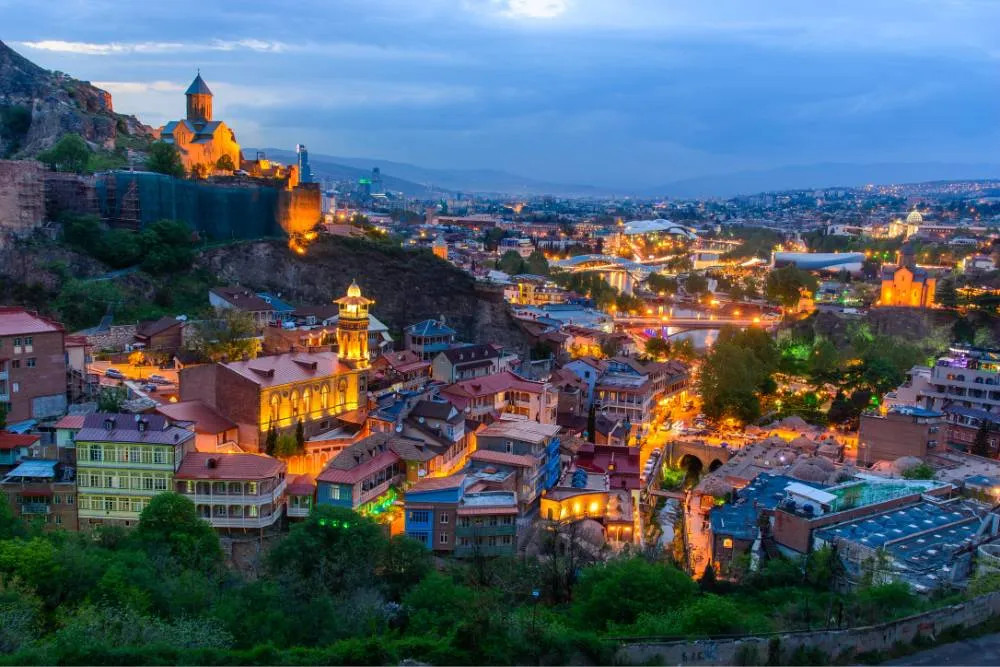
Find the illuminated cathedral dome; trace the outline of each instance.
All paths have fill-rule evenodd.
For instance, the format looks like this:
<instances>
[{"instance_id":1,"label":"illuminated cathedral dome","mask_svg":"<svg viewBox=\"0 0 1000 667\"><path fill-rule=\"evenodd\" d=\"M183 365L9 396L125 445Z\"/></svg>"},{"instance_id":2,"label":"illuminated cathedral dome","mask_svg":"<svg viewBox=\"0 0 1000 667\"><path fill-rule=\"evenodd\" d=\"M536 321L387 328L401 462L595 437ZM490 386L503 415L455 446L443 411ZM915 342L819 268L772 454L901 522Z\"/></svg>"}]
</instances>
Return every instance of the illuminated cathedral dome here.
<instances>
[{"instance_id":1,"label":"illuminated cathedral dome","mask_svg":"<svg viewBox=\"0 0 1000 667\"><path fill-rule=\"evenodd\" d=\"M906 222L909 224L914 224L918 225L923 223L923 218L921 213L915 209L907 215Z\"/></svg>"}]
</instances>

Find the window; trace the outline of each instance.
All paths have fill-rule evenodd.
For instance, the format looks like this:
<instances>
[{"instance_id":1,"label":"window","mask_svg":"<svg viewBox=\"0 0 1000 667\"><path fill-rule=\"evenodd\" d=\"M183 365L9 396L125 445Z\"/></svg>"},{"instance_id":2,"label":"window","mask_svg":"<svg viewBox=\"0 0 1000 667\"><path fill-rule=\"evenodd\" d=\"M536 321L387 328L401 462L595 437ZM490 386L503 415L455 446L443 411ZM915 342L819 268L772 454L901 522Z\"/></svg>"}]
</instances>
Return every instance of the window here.
<instances>
[{"instance_id":1,"label":"window","mask_svg":"<svg viewBox=\"0 0 1000 667\"><path fill-rule=\"evenodd\" d=\"M103 461L103 451L100 445L92 445L90 448L90 461Z\"/></svg>"},{"instance_id":2,"label":"window","mask_svg":"<svg viewBox=\"0 0 1000 667\"><path fill-rule=\"evenodd\" d=\"M732 539L727 537L723 539L723 548L731 549L733 547L733 543Z\"/></svg>"},{"instance_id":3,"label":"window","mask_svg":"<svg viewBox=\"0 0 1000 667\"><path fill-rule=\"evenodd\" d=\"M251 505L247 507L247 515L252 518L256 518L258 515L258 505Z\"/></svg>"},{"instance_id":4,"label":"window","mask_svg":"<svg viewBox=\"0 0 1000 667\"><path fill-rule=\"evenodd\" d=\"M153 480L151 476L144 476L142 480L142 488L145 490L153 490Z\"/></svg>"},{"instance_id":5,"label":"window","mask_svg":"<svg viewBox=\"0 0 1000 667\"><path fill-rule=\"evenodd\" d=\"M155 490L159 490L161 491L166 490L167 486L167 482L166 478L160 477L154 478L154 486Z\"/></svg>"},{"instance_id":6,"label":"window","mask_svg":"<svg viewBox=\"0 0 1000 667\"><path fill-rule=\"evenodd\" d=\"M439 535L439 543L444 544L448 544L449 542L449 538L448 534L444 533L443 533Z\"/></svg>"},{"instance_id":7,"label":"window","mask_svg":"<svg viewBox=\"0 0 1000 667\"><path fill-rule=\"evenodd\" d=\"M67 495L66 498L66 504L72 505L75 501L73 495Z\"/></svg>"},{"instance_id":8,"label":"window","mask_svg":"<svg viewBox=\"0 0 1000 667\"><path fill-rule=\"evenodd\" d=\"M12 382L11 386L12 388L12 393L18 393L19 391L19 382Z\"/></svg>"},{"instance_id":9,"label":"window","mask_svg":"<svg viewBox=\"0 0 1000 667\"><path fill-rule=\"evenodd\" d=\"M62 516L58 514L56 514L54 518L54 522L57 524L62 524Z\"/></svg>"},{"instance_id":10,"label":"window","mask_svg":"<svg viewBox=\"0 0 1000 667\"><path fill-rule=\"evenodd\" d=\"M29 353L33 351L33 337L29 336L24 338L24 351Z\"/></svg>"},{"instance_id":11,"label":"window","mask_svg":"<svg viewBox=\"0 0 1000 667\"><path fill-rule=\"evenodd\" d=\"M15 359L10 362L11 368L14 369L19 369L20 367L20 360Z\"/></svg>"},{"instance_id":12,"label":"window","mask_svg":"<svg viewBox=\"0 0 1000 667\"><path fill-rule=\"evenodd\" d=\"M160 449L156 449L153 453L153 462L156 464L162 464L166 462L166 455L164 450Z\"/></svg>"},{"instance_id":13,"label":"window","mask_svg":"<svg viewBox=\"0 0 1000 667\"><path fill-rule=\"evenodd\" d=\"M508 535L505 535L501 536L501 543L504 545L508 545L512 544L512 536Z\"/></svg>"},{"instance_id":14,"label":"window","mask_svg":"<svg viewBox=\"0 0 1000 667\"><path fill-rule=\"evenodd\" d=\"M498 522L498 517L494 516L490 516L492 517L489 517L489 526L497 526Z\"/></svg>"},{"instance_id":15,"label":"window","mask_svg":"<svg viewBox=\"0 0 1000 667\"><path fill-rule=\"evenodd\" d=\"M35 368L36 366L36 358L32 357L33 358L28 358L26 361L26 367L31 368Z\"/></svg>"},{"instance_id":16,"label":"window","mask_svg":"<svg viewBox=\"0 0 1000 667\"><path fill-rule=\"evenodd\" d=\"M53 494L53 504L61 504L61 496L57 494Z\"/></svg>"},{"instance_id":17,"label":"window","mask_svg":"<svg viewBox=\"0 0 1000 667\"><path fill-rule=\"evenodd\" d=\"M247 487L247 493L250 495L258 495L258 483L255 481L249 481Z\"/></svg>"},{"instance_id":18,"label":"window","mask_svg":"<svg viewBox=\"0 0 1000 667\"><path fill-rule=\"evenodd\" d=\"M441 524L448 524L450 519L449 520L449 515L446 513L442 513L440 516L440 520L439 520Z\"/></svg>"},{"instance_id":19,"label":"window","mask_svg":"<svg viewBox=\"0 0 1000 667\"><path fill-rule=\"evenodd\" d=\"M511 516L503 516L501 522L502 525L507 526L511 525L513 520Z\"/></svg>"},{"instance_id":20,"label":"window","mask_svg":"<svg viewBox=\"0 0 1000 667\"><path fill-rule=\"evenodd\" d=\"M427 523L429 520L429 511L421 510L410 510L409 517L410 521L417 523Z\"/></svg>"}]
</instances>

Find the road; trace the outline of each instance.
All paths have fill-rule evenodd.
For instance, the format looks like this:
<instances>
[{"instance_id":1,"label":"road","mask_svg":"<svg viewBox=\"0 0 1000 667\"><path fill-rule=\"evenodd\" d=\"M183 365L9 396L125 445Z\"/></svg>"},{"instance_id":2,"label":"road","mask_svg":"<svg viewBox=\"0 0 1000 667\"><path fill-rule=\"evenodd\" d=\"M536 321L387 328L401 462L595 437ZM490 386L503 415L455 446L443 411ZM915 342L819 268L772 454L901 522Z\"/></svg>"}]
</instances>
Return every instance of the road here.
<instances>
[{"instance_id":1,"label":"road","mask_svg":"<svg viewBox=\"0 0 1000 667\"><path fill-rule=\"evenodd\" d=\"M977 666L1000 665L1000 633L979 637L946 644L883 663L887 665L968 665Z\"/></svg>"}]
</instances>

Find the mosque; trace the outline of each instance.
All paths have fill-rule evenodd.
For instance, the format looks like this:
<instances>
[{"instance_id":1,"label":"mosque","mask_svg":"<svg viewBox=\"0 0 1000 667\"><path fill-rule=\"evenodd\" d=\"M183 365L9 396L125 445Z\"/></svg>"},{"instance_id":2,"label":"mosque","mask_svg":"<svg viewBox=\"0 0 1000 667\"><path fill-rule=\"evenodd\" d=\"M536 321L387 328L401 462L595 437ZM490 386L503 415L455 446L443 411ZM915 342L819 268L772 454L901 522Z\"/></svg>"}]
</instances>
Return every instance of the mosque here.
<instances>
[{"instance_id":1,"label":"mosque","mask_svg":"<svg viewBox=\"0 0 1000 667\"><path fill-rule=\"evenodd\" d=\"M186 91L186 118L169 122L160 129L160 137L164 142L172 144L177 148L185 168L189 172L207 175L218 169L232 171L241 167L241 151L233 130L220 120L213 120L212 106L213 94L201 76L200 71Z\"/></svg>"}]
</instances>

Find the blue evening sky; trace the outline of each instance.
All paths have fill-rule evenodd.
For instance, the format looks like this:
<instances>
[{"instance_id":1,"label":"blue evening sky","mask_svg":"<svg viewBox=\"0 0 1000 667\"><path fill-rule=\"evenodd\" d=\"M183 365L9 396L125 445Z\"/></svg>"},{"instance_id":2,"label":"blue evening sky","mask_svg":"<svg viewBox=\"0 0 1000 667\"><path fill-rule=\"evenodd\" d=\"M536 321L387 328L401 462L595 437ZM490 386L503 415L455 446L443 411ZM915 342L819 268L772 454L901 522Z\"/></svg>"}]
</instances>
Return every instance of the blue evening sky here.
<instances>
[{"instance_id":1,"label":"blue evening sky","mask_svg":"<svg viewBox=\"0 0 1000 667\"><path fill-rule=\"evenodd\" d=\"M646 186L703 174L821 162L995 161L1000 151L1000 0L325 0L215 2L72 0L33 2L0 0L2 39L38 64L97 83L113 93L116 108L155 126L183 115L183 92L198 67L215 94L215 115L230 123L242 145L290 148L302 141L315 153L388 159L444 168L497 168L552 181Z\"/></svg>"}]
</instances>

